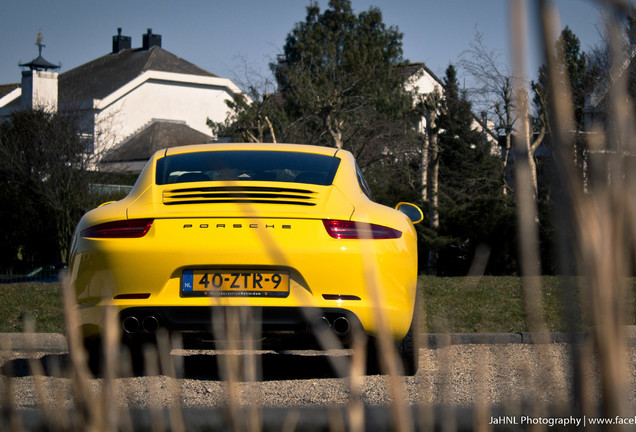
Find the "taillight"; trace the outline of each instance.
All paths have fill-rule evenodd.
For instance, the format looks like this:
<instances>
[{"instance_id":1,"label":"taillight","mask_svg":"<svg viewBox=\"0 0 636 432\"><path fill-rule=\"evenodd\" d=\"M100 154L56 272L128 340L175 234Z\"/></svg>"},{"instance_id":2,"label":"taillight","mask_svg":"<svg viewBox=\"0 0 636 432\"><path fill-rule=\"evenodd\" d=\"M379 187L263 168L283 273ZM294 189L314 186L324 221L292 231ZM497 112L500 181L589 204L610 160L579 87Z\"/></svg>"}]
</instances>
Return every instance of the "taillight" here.
<instances>
[{"instance_id":1,"label":"taillight","mask_svg":"<svg viewBox=\"0 0 636 432\"><path fill-rule=\"evenodd\" d=\"M383 226L374 224L356 222L339 220L323 220L323 223L329 235L334 238L339 239L393 239L400 238L402 233L398 230Z\"/></svg>"},{"instance_id":2,"label":"taillight","mask_svg":"<svg viewBox=\"0 0 636 432\"><path fill-rule=\"evenodd\" d=\"M97 225L86 229L81 232L81 237L94 238L136 238L143 237L148 231L153 223L153 219L134 219L132 220L126 220L110 222Z\"/></svg>"}]
</instances>

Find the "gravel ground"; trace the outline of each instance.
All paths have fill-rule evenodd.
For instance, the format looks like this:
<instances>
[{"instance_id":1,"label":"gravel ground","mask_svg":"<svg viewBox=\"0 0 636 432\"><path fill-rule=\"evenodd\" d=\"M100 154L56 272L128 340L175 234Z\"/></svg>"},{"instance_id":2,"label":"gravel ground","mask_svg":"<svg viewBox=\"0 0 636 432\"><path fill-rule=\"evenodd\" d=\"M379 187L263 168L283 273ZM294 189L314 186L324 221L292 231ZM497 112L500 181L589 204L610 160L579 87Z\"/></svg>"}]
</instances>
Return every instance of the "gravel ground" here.
<instances>
[{"instance_id":1,"label":"gravel ground","mask_svg":"<svg viewBox=\"0 0 636 432\"><path fill-rule=\"evenodd\" d=\"M543 404L550 407L569 406L573 400L569 383L572 375L568 365L573 346L563 343L541 344L465 344L420 350L420 368L417 376L397 378L395 390L391 390L391 381L385 376L364 376L359 381L350 376L338 377L331 366L332 361L349 361L351 351L341 351L327 354L310 351L275 352L268 351L232 356L215 351L173 350L170 355L177 365L177 380L159 374L115 379L113 385L116 405L127 410L149 410L177 405L185 409L218 409L227 411L227 407L252 408L313 408L346 409L360 403L367 408L392 407L392 401L402 399L410 407L452 407L456 409L472 409L485 405L514 409L530 404ZM73 409L77 406L69 370L69 357L63 348L56 351L54 342L48 351L0 350L0 367L5 378L0 385L1 405L10 406L26 412L30 409L42 410L43 406ZM259 365L258 380L223 380L227 359L254 360ZM598 386L593 364L587 361L583 376L590 402L598 403ZM636 348L629 348L626 381L629 389L628 402L635 406L636 399L634 387ZM98 398L106 392L104 379L90 379L87 384ZM31 377L29 363L44 370ZM7 394L11 394L12 401L7 400Z\"/></svg>"}]
</instances>

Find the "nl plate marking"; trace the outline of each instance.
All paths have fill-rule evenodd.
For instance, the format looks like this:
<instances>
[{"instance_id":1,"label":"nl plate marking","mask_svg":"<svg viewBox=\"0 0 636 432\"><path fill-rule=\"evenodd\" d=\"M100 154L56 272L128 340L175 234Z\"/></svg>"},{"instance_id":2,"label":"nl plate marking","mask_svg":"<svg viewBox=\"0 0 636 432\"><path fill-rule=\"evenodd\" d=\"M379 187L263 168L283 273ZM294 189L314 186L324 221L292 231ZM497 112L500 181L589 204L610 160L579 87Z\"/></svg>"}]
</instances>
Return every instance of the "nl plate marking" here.
<instances>
[{"instance_id":1,"label":"nl plate marking","mask_svg":"<svg viewBox=\"0 0 636 432\"><path fill-rule=\"evenodd\" d=\"M185 297L287 297L289 293L289 273L285 271L256 271L226 270L194 270L183 270L181 289L181 295Z\"/></svg>"}]
</instances>

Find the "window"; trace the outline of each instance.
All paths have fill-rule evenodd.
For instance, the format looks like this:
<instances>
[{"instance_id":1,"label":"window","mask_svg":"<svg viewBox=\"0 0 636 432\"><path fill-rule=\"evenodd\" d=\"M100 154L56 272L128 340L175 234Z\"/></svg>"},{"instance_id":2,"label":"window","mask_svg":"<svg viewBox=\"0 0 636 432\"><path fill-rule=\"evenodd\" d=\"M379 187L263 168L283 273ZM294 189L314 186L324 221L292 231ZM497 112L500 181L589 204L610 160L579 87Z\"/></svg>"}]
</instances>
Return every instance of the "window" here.
<instances>
[{"instance_id":1,"label":"window","mask_svg":"<svg viewBox=\"0 0 636 432\"><path fill-rule=\"evenodd\" d=\"M324 186L331 185L340 162L338 158L331 156L317 154L279 151L267 151L230 150L226 151L212 151L172 155L157 160L156 181L158 185L204 181L263 181L304 183Z\"/></svg>"},{"instance_id":2,"label":"window","mask_svg":"<svg viewBox=\"0 0 636 432\"><path fill-rule=\"evenodd\" d=\"M374 201L374 199L370 188L357 164L356 165L356 173L359 185L364 194L371 200Z\"/></svg>"}]
</instances>

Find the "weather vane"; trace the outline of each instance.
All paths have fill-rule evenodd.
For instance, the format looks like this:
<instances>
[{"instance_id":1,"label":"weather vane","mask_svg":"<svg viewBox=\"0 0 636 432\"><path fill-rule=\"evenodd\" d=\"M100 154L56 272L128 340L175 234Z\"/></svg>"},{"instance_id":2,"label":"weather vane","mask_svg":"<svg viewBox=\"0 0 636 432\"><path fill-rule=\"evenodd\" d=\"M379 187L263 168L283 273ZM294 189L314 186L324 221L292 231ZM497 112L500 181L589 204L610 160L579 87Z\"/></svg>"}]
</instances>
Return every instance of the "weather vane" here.
<instances>
[{"instance_id":1,"label":"weather vane","mask_svg":"<svg viewBox=\"0 0 636 432\"><path fill-rule=\"evenodd\" d=\"M42 43L43 39L42 33L40 29L37 34L36 42L35 45L38 46L39 53L40 57L42 53L42 48L46 46Z\"/></svg>"}]
</instances>

